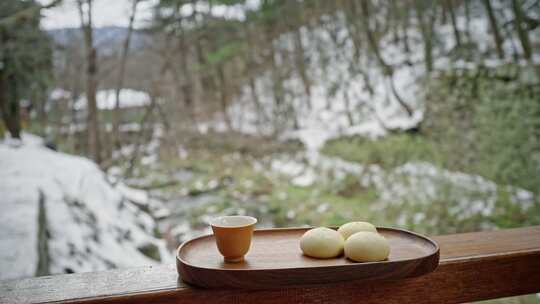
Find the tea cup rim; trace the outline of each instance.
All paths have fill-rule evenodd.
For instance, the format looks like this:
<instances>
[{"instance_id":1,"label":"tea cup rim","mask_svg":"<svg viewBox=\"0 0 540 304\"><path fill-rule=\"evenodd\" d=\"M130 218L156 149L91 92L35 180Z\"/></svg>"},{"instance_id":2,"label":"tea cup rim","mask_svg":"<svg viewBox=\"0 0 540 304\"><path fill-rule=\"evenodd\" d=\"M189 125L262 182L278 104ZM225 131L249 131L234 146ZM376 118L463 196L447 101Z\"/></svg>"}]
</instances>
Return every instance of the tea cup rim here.
<instances>
[{"instance_id":1,"label":"tea cup rim","mask_svg":"<svg viewBox=\"0 0 540 304\"><path fill-rule=\"evenodd\" d=\"M255 218L250 216L236 215L232 215L230 216L221 216L214 218L210 220L210 225L214 227L225 228L234 228L247 227L253 225L254 225L259 221ZM237 224L233 224L229 225L220 224L219 222L223 220L225 218L242 219L246 220L246 222Z\"/></svg>"}]
</instances>

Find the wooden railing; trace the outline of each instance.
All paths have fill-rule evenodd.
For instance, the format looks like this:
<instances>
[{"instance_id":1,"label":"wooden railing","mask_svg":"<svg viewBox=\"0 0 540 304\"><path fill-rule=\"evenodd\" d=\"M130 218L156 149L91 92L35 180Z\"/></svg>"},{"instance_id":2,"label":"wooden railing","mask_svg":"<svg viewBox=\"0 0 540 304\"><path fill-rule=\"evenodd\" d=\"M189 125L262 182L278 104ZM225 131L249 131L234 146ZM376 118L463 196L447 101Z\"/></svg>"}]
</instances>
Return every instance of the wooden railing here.
<instances>
[{"instance_id":1,"label":"wooden railing","mask_svg":"<svg viewBox=\"0 0 540 304\"><path fill-rule=\"evenodd\" d=\"M475 301L540 292L540 226L487 232L468 233L433 237L441 246L441 258L439 266L433 273L418 278L387 282L357 282L288 288L284 289L250 290L207 290L194 288L186 285L178 277L174 265L42 277L0 282L0 303L42 303L59 302L82 303L252 303L260 304L271 303L455 303Z\"/></svg>"}]
</instances>

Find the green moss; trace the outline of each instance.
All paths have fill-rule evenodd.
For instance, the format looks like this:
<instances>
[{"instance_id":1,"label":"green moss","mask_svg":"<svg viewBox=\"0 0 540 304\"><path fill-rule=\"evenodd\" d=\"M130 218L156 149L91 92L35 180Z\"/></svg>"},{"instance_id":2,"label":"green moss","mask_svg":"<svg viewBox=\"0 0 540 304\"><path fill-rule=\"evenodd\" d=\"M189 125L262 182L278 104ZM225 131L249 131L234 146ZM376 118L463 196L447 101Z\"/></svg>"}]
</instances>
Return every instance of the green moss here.
<instances>
[{"instance_id":1,"label":"green moss","mask_svg":"<svg viewBox=\"0 0 540 304\"><path fill-rule=\"evenodd\" d=\"M353 137L344 137L328 141L321 151L327 155L339 157L346 160L366 164L378 164L385 168L391 168L403 164L408 161L417 160L422 160L429 161L433 163L441 163L443 155L437 152L435 145L420 135L398 134L393 134L382 138L373 140L357 136Z\"/></svg>"},{"instance_id":2,"label":"green moss","mask_svg":"<svg viewBox=\"0 0 540 304\"><path fill-rule=\"evenodd\" d=\"M426 87L427 95L425 121L427 139L435 144L440 152L449 160L445 164L446 168L480 175L503 185L508 184L521 187L537 193L540 188L540 118L540 104L537 99L540 94L540 87L526 84L531 80L530 71L512 65L508 65L495 69L481 68L465 72L449 71L428 82ZM512 79L517 77L516 81L506 81L503 79Z\"/></svg>"},{"instance_id":3,"label":"green moss","mask_svg":"<svg viewBox=\"0 0 540 304\"><path fill-rule=\"evenodd\" d=\"M273 215L276 226L322 225L329 226L333 226L340 225L347 221L362 219L367 220L373 218L372 214L369 207L376 199L376 191L372 188L367 188L345 197L326 188L322 185L316 185L309 187L299 187L291 185L285 185L273 191L269 201L270 211Z\"/></svg>"}]
</instances>

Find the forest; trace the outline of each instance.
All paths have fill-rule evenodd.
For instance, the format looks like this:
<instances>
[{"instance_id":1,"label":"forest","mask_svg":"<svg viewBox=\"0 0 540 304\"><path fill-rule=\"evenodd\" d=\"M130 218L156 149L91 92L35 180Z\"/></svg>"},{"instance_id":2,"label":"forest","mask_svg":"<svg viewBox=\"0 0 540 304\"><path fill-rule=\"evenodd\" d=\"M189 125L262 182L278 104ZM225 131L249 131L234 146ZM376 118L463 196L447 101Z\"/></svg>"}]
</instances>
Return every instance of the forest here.
<instances>
[{"instance_id":1,"label":"forest","mask_svg":"<svg viewBox=\"0 0 540 304\"><path fill-rule=\"evenodd\" d=\"M259 227L282 227L336 225L360 218L382 225L400 227L431 235L540 225L540 1L536 0L335 0L125 0L128 7L120 26L97 26L99 0L28 1L2 0L0 6L0 139L0 202L6 211L0 218L0 228L23 222L14 215L30 214L26 227L0 234L0 254L12 268L3 276L16 277L106 269L171 261L173 249L186 239L209 232L208 221L218 215L246 214L259 218ZM42 25L48 13L64 6L70 6L78 18L78 26L48 29ZM499 303L539 303L540 298L535 295L495 301ZM14 257L26 247L36 252L28 257ZM133 252L134 259L122 259L121 252ZM16 265L29 262L36 267L29 270Z\"/></svg>"}]
</instances>

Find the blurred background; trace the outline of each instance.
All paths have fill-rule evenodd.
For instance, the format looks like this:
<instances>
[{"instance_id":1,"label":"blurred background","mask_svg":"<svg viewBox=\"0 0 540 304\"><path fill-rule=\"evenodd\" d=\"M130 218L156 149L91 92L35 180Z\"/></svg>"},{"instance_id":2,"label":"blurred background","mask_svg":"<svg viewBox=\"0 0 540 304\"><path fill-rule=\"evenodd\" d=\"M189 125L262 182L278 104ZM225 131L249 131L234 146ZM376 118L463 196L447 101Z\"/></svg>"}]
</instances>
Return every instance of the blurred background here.
<instances>
[{"instance_id":1,"label":"blurred background","mask_svg":"<svg viewBox=\"0 0 540 304\"><path fill-rule=\"evenodd\" d=\"M220 215L245 214L259 218L259 227L337 225L354 220L367 220L379 225L400 227L431 235L540 225L540 0L417 0L395 1L371 0L85 0L41 1L1 0L0 13L0 155L0 278L5 279L174 262L173 251L184 240L209 232L208 219ZM496 301L497 303L540 303L540 298L534 295Z\"/></svg>"}]
</instances>

